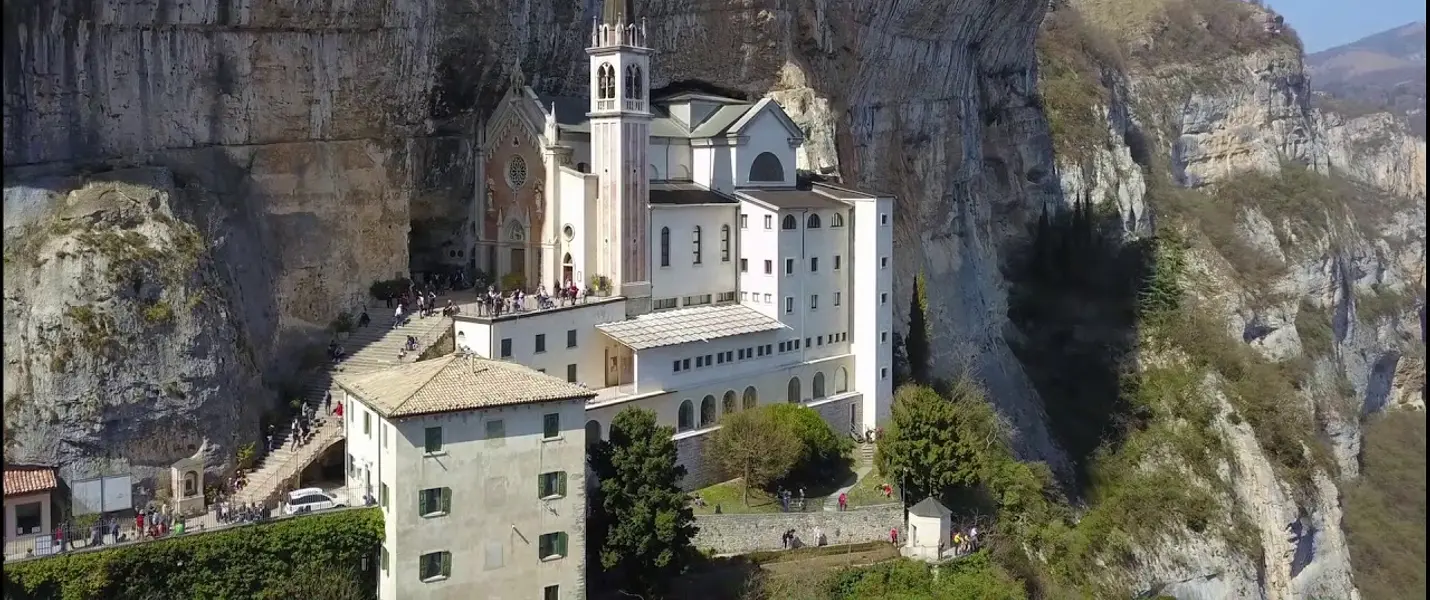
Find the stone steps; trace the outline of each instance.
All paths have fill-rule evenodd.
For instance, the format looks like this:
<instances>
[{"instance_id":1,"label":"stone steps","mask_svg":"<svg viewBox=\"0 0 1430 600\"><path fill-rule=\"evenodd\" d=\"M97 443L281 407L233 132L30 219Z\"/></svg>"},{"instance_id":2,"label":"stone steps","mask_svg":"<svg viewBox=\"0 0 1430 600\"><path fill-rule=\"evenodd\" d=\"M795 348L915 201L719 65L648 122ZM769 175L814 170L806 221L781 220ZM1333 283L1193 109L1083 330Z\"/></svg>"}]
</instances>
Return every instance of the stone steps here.
<instances>
[{"instance_id":1,"label":"stone steps","mask_svg":"<svg viewBox=\"0 0 1430 600\"><path fill-rule=\"evenodd\" d=\"M291 422L278 424L275 433L276 448L260 457L260 461L248 477L248 485L233 496L235 502L267 503L275 500L283 484L295 478L328 447L343 436L342 420L325 412L323 402L325 392L332 392L335 406L343 395L333 380L338 374L360 374L416 361L422 351L429 347L452 327L452 319L440 315L424 318L409 316L401 326L393 327L394 317L391 313L375 315L370 306L369 315L372 320L367 326L354 329L340 342L347 356L310 377L303 388L303 402L316 408L322 419L309 443L296 449L290 449ZM399 356L409 335L418 339L418 350Z\"/></svg>"}]
</instances>

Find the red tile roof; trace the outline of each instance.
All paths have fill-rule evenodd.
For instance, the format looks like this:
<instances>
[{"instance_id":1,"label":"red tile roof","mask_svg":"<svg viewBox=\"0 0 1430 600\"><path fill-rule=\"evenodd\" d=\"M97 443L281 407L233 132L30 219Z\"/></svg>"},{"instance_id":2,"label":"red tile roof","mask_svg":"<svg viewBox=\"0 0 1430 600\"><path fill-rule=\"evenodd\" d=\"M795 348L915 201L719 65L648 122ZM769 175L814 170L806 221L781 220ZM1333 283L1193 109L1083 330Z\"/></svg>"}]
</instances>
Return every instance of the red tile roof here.
<instances>
[{"instance_id":1,"label":"red tile roof","mask_svg":"<svg viewBox=\"0 0 1430 600\"><path fill-rule=\"evenodd\" d=\"M18 466L7 466L4 470L4 496L8 497L43 492L58 488L55 469L48 467Z\"/></svg>"}]
</instances>

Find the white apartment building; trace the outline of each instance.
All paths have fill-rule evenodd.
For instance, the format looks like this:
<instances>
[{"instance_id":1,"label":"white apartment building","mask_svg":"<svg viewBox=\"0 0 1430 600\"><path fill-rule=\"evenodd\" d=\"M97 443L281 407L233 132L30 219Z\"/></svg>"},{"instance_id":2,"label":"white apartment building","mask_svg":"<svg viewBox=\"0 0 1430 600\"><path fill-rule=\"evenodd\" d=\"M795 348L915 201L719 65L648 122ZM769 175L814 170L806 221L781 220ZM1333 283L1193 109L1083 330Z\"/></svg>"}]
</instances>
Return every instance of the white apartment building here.
<instances>
[{"instance_id":1,"label":"white apartment building","mask_svg":"<svg viewBox=\"0 0 1430 600\"><path fill-rule=\"evenodd\" d=\"M513 363L455 354L365 374L337 378L343 393L348 488L356 498L370 493L384 512L385 535L378 567L378 599L584 600L585 524L585 408L595 393Z\"/></svg>"},{"instance_id":2,"label":"white apartment building","mask_svg":"<svg viewBox=\"0 0 1430 600\"><path fill-rule=\"evenodd\" d=\"M516 362L598 391L585 410L587 439L601 440L616 412L632 406L653 410L663 424L674 426L689 488L712 483L716 472L705 468L702 447L722 415L770 402L798 402L817 409L839 431L872 429L887 419L892 398L892 197L819 183L803 184L796 177L796 153L805 136L777 102L769 99L751 102L696 92L649 98L650 49L646 47L644 26L627 22L625 2L610 1L593 31L589 56L590 94L588 98L544 97L516 81L483 131L477 210L477 265L495 276L519 272L531 288L552 289L569 280L583 287L599 278L611 282L610 296L575 306L497 316L459 315L453 329L458 347L486 358Z\"/></svg>"}]
</instances>

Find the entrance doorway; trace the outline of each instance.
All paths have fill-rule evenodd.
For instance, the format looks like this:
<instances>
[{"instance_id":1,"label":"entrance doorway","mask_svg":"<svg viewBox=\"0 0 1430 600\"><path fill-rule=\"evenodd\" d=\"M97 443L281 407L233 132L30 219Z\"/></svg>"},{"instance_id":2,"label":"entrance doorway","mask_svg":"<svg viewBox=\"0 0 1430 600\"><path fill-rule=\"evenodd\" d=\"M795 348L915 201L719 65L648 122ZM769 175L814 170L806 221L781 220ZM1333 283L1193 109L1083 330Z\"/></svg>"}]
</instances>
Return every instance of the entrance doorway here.
<instances>
[{"instance_id":1,"label":"entrance doorway","mask_svg":"<svg viewBox=\"0 0 1430 600\"><path fill-rule=\"evenodd\" d=\"M609 347L605 349L605 360L606 366L605 373L605 386L608 387L619 385L620 381L620 377L619 360L617 354Z\"/></svg>"}]
</instances>

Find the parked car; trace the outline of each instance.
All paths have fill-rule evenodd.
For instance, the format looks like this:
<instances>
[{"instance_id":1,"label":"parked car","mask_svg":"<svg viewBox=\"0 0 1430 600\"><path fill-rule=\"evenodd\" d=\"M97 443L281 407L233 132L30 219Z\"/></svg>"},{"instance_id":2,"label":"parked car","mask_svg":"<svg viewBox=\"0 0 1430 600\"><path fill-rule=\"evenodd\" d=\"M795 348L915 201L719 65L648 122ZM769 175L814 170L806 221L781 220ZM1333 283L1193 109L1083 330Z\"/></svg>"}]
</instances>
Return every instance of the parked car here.
<instances>
[{"instance_id":1,"label":"parked car","mask_svg":"<svg viewBox=\"0 0 1430 600\"><path fill-rule=\"evenodd\" d=\"M302 488L289 493L288 498L283 507L283 514L290 515L318 511L335 508L339 508L344 506L338 499L319 488Z\"/></svg>"}]
</instances>

